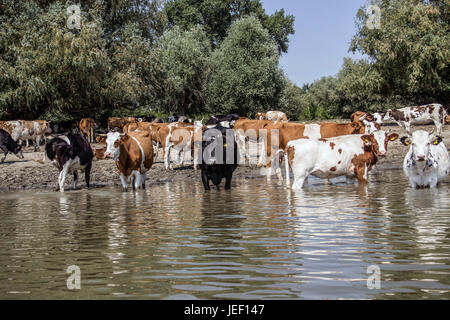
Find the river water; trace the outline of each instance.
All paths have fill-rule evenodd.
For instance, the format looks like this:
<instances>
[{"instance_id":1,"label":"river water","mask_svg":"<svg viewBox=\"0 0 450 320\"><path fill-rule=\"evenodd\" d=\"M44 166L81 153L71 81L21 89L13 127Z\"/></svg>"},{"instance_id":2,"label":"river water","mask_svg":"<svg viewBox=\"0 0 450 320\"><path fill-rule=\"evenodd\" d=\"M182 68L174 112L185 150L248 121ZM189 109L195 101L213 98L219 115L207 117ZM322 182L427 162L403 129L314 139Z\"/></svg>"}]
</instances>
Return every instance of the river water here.
<instances>
[{"instance_id":1,"label":"river water","mask_svg":"<svg viewBox=\"0 0 450 320\"><path fill-rule=\"evenodd\" d=\"M0 298L7 299L316 299L450 299L450 202L448 180L436 190L411 190L401 170L384 170L371 175L367 188L344 184L340 179L333 185L323 185L322 180L311 178L308 188L298 191L288 190L275 179L268 183L262 178L234 180L232 190L204 192L200 180L150 185L146 191L124 193L115 188L70 191L63 194L55 192L14 192L0 195ZM81 289L69 290L67 286L67 268L72 265L80 267ZM377 268L380 272L379 288L376 281Z\"/></svg>"}]
</instances>

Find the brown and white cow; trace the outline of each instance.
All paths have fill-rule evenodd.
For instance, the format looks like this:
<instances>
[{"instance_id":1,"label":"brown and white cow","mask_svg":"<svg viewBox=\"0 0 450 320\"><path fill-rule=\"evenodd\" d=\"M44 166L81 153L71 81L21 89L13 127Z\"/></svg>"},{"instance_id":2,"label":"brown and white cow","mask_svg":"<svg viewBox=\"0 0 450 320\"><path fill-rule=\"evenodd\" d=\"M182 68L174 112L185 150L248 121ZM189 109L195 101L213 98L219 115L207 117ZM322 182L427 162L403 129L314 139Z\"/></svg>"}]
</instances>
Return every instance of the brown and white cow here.
<instances>
[{"instance_id":1,"label":"brown and white cow","mask_svg":"<svg viewBox=\"0 0 450 320\"><path fill-rule=\"evenodd\" d=\"M265 113L256 113L255 116L255 120L267 120L267 114Z\"/></svg>"},{"instance_id":2,"label":"brown and white cow","mask_svg":"<svg viewBox=\"0 0 450 320\"><path fill-rule=\"evenodd\" d=\"M81 119L78 125L81 134L87 137L88 141L88 142L93 143L95 138L95 131L98 127L98 126L95 121L91 118L85 118Z\"/></svg>"},{"instance_id":3,"label":"brown and white cow","mask_svg":"<svg viewBox=\"0 0 450 320\"><path fill-rule=\"evenodd\" d=\"M278 121L283 121L287 122L288 121L287 117L285 113L280 111L268 111L266 114L266 118L267 120Z\"/></svg>"},{"instance_id":4,"label":"brown and white cow","mask_svg":"<svg viewBox=\"0 0 450 320\"><path fill-rule=\"evenodd\" d=\"M189 151L193 154L195 143L195 137L198 136L197 140L201 139L201 134L206 128L197 122L193 127L191 124L179 123L173 123L166 125L161 125L154 128L151 132L153 141L157 142L157 146L162 148L165 167L167 169L173 169L170 158L171 149L178 152L178 164L183 164L185 152ZM194 160L194 169L198 169L198 163Z\"/></svg>"},{"instance_id":5,"label":"brown and white cow","mask_svg":"<svg viewBox=\"0 0 450 320\"><path fill-rule=\"evenodd\" d=\"M112 157L115 161L124 190L128 190L129 183L132 183L133 190L140 188L145 189L146 174L150 169L153 163L153 148L149 132L134 132L122 135L118 132L109 132L107 135L107 149L105 153L105 157Z\"/></svg>"},{"instance_id":6,"label":"brown and white cow","mask_svg":"<svg viewBox=\"0 0 450 320\"><path fill-rule=\"evenodd\" d=\"M445 122L446 117L447 113L446 109L440 104L435 103L427 105L407 107L395 110L388 110L384 116L383 120L391 120L395 121L398 125L402 127L409 133L411 133L411 124L426 124L432 121L437 129L437 134L440 135L442 131L442 127Z\"/></svg>"},{"instance_id":7,"label":"brown and white cow","mask_svg":"<svg viewBox=\"0 0 450 320\"><path fill-rule=\"evenodd\" d=\"M244 157L241 157L241 161L250 160L249 142L264 142L266 137L264 133L268 132L264 130L267 126L273 124L273 121L265 120L260 120L240 119L236 121L233 129L235 133L236 141L240 153L244 154ZM261 152L259 158L258 162L258 166L262 165L264 159L263 152Z\"/></svg>"},{"instance_id":8,"label":"brown and white cow","mask_svg":"<svg viewBox=\"0 0 450 320\"><path fill-rule=\"evenodd\" d=\"M122 130L122 129L125 125L129 123L138 122L138 120L134 117L127 117L123 118L119 117L110 117L107 122L108 130L109 131L113 130L114 129L118 129Z\"/></svg>"},{"instance_id":9,"label":"brown and white cow","mask_svg":"<svg viewBox=\"0 0 450 320\"><path fill-rule=\"evenodd\" d=\"M288 143L293 140L300 139L309 139L316 140L346 135L364 133L365 128L356 122L348 123L339 123L329 122L331 123L309 124L287 123L275 123L266 127L268 131L266 143L264 144L265 148L264 154L265 158L266 168L269 169L267 173L267 179L269 180L273 170L275 168L279 179L282 180L281 171L277 164L281 162L280 156L286 149Z\"/></svg>"},{"instance_id":10,"label":"brown and white cow","mask_svg":"<svg viewBox=\"0 0 450 320\"><path fill-rule=\"evenodd\" d=\"M361 111L355 111L350 117L351 122L358 122L365 128L365 132L360 132L361 134L363 133L370 134L375 131L381 129L382 120L380 115L376 114L377 116Z\"/></svg>"},{"instance_id":11,"label":"brown and white cow","mask_svg":"<svg viewBox=\"0 0 450 320\"><path fill-rule=\"evenodd\" d=\"M25 141L28 148L28 140L32 140L34 147L34 151L38 151L42 140L45 140L47 134L51 133L50 124L47 120L15 120L13 121L5 121L0 123L0 127L9 133L14 141Z\"/></svg>"},{"instance_id":12,"label":"brown and white cow","mask_svg":"<svg viewBox=\"0 0 450 320\"><path fill-rule=\"evenodd\" d=\"M359 184L366 184L368 177L368 173L378 161L378 157L386 157L388 142L398 140L398 134L378 130L369 135L349 135L320 140L302 139L295 140L288 143L285 158L287 186L290 187L289 166L293 170L294 178L293 189L301 189L309 175L312 175L322 179L328 179L341 176L347 176L347 183L356 176Z\"/></svg>"}]
</instances>

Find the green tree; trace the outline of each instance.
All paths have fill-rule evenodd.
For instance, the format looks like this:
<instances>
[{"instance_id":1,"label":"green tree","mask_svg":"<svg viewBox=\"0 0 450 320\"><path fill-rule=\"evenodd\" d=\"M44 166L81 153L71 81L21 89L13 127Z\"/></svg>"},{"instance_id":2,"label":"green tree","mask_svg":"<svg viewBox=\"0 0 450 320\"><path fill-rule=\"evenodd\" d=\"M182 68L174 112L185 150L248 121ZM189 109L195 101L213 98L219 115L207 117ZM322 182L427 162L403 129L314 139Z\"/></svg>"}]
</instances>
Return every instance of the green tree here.
<instances>
[{"instance_id":1,"label":"green tree","mask_svg":"<svg viewBox=\"0 0 450 320\"><path fill-rule=\"evenodd\" d=\"M256 17L250 16L236 21L231 27L227 36L221 45L211 56L211 72L207 90L207 107L208 112L219 111L224 113L233 112L250 115L260 111L278 108L286 85L286 81L282 71L278 68L279 56L276 44Z\"/></svg>"},{"instance_id":2,"label":"green tree","mask_svg":"<svg viewBox=\"0 0 450 320\"><path fill-rule=\"evenodd\" d=\"M309 85L305 85L302 89L301 99L299 99L298 120L327 119L338 116L340 113L340 102L337 90L338 80L334 77L322 77L322 78Z\"/></svg>"},{"instance_id":3,"label":"green tree","mask_svg":"<svg viewBox=\"0 0 450 320\"><path fill-rule=\"evenodd\" d=\"M276 43L280 52L287 52L289 40L288 36L294 33L294 17L291 15L286 15L283 9L280 10L271 15L266 14L260 0L170 0L165 7L167 14L169 24L179 26L186 30L198 24L203 25L210 38L213 49L224 40L227 35L227 31L234 21L245 16L254 15L269 32L272 38Z\"/></svg>"},{"instance_id":4,"label":"green tree","mask_svg":"<svg viewBox=\"0 0 450 320\"><path fill-rule=\"evenodd\" d=\"M180 114L186 114L186 112L199 112L204 108L205 100L205 92L208 70L207 65L211 50L207 36L202 27L198 25L187 31L183 31L177 25L168 31L159 39L158 44L163 71L166 77L166 111L171 112L176 111Z\"/></svg>"},{"instance_id":5,"label":"green tree","mask_svg":"<svg viewBox=\"0 0 450 320\"><path fill-rule=\"evenodd\" d=\"M381 28L368 28L366 23L368 16L366 12L366 5L359 10L357 16L357 33L352 40L350 49L354 52L359 51L369 57L374 69L380 76L382 80L379 86L379 93L386 96L396 95L406 97L407 100L415 100L417 104L436 100L443 103L447 103L450 96L450 69L449 65L450 57L450 35L448 31L450 27L450 0L437 0L433 1L419 0L380 0L375 3L381 8Z\"/></svg>"}]
</instances>

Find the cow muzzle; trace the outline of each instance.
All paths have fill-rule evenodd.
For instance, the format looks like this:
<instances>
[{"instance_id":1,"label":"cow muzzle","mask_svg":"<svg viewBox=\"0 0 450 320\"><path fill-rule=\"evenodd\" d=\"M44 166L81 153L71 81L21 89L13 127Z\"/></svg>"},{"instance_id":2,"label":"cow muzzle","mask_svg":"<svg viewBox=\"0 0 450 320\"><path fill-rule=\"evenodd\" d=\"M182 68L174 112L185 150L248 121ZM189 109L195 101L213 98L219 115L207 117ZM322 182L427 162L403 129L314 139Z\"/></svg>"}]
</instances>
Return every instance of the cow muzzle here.
<instances>
[{"instance_id":1,"label":"cow muzzle","mask_svg":"<svg viewBox=\"0 0 450 320\"><path fill-rule=\"evenodd\" d=\"M417 155L416 160L416 161L421 162L427 161L426 160L426 156L424 155Z\"/></svg>"}]
</instances>

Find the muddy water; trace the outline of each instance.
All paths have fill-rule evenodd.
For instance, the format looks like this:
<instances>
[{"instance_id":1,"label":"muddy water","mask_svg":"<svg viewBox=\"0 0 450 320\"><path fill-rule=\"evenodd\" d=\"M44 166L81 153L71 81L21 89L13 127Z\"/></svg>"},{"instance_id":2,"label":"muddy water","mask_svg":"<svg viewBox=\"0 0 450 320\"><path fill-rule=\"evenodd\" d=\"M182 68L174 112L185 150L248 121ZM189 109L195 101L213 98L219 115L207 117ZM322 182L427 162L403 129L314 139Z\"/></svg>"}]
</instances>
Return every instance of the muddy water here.
<instances>
[{"instance_id":1,"label":"muddy water","mask_svg":"<svg viewBox=\"0 0 450 320\"><path fill-rule=\"evenodd\" d=\"M204 192L199 182L181 182L153 185L145 192L123 193L114 188L72 191L63 194L52 192L30 193L8 193L0 195L0 299L112 299L116 298L155 299L349 299L450 298L450 202L448 181L437 190L411 190L400 170L388 170L372 175L367 189L338 182L336 186L323 185L319 179L310 179L310 186L302 191L293 192L274 181L268 185L264 179L234 180L232 191ZM67 289L67 268L71 265L79 266L81 273L81 290ZM380 289L369 289L367 283L369 266L377 266L381 273ZM376 284L372 277L369 284Z\"/></svg>"}]
</instances>

